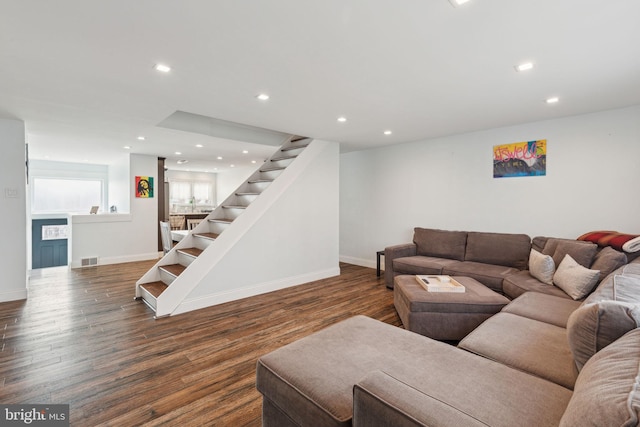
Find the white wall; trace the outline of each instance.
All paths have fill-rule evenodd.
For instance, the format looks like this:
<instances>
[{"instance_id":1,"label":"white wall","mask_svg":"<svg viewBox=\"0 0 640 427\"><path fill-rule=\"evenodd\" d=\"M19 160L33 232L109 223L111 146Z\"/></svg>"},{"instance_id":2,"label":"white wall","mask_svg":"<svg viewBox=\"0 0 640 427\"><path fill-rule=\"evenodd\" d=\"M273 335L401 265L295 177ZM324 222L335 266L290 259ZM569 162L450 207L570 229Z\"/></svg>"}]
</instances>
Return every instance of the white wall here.
<instances>
[{"instance_id":1,"label":"white wall","mask_svg":"<svg viewBox=\"0 0 640 427\"><path fill-rule=\"evenodd\" d=\"M130 165L129 156L123 154L120 160L108 166L108 179L109 183L108 190L108 206L105 207L105 212L109 212L109 208L116 205L117 213L130 213L130 184L129 179Z\"/></svg>"},{"instance_id":2,"label":"white wall","mask_svg":"<svg viewBox=\"0 0 640 427\"><path fill-rule=\"evenodd\" d=\"M0 302L23 299L27 298L27 269L26 196L25 173L25 131L24 122L19 120L5 119L0 119L0 145L2 149L2 156L0 156L0 196L3 200L0 204L0 217L4 226L0 243L0 268L2 272L2 280L0 280Z\"/></svg>"},{"instance_id":3,"label":"white wall","mask_svg":"<svg viewBox=\"0 0 640 427\"><path fill-rule=\"evenodd\" d=\"M345 154L341 156L340 179L340 260L371 267L375 266L375 252L387 246L411 241L414 227L483 231L526 233L532 237L540 235L574 238L588 231L605 229L640 234L640 201L638 186L640 179L640 106L435 139ZM540 139L547 139L547 176L493 179L492 174L492 149L494 145Z\"/></svg>"},{"instance_id":4,"label":"white wall","mask_svg":"<svg viewBox=\"0 0 640 427\"><path fill-rule=\"evenodd\" d=\"M220 204L236 190L260 165L257 165L249 167L239 167L226 171L217 174L216 188L217 200L216 205Z\"/></svg>"},{"instance_id":5,"label":"white wall","mask_svg":"<svg viewBox=\"0 0 640 427\"><path fill-rule=\"evenodd\" d=\"M76 215L72 217L72 252L71 267L79 267L83 258L98 257L98 264L108 264L158 258L157 243L158 224L157 217L157 198L158 185L163 185L157 181L157 158L152 156L130 154L129 179L128 189L130 208L130 214ZM135 176L154 176L154 198L136 198L134 190Z\"/></svg>"}]
</instances>

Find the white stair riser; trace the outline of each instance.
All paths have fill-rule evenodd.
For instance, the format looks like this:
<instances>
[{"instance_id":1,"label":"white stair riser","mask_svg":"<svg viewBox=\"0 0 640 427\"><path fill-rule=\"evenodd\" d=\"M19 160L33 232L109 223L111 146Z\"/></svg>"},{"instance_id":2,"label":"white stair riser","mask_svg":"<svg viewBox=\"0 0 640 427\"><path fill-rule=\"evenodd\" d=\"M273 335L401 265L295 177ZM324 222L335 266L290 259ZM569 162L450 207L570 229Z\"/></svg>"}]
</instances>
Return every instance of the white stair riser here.
<instances>
[{"instance_id":1,"label":"white stair riser","mask_svg":"<svg viewBox=\"0 0 640 427\"><path fill-rule=\"evenodd\" d=\"M194 238L194 244L193 246L204 251L210 245L215 241L210 239L199 238L195 237L197 238Z\"/></svg>"},{"instance_id":2,"label":"white stair riser","mask_svg":"<svg viewBox=\"0 0 640 427\"><path fill-rule=\"evenodd\" d=\"M177 277L161 269L160 270L160 280L166 284L168 287L176 278Z\"/></svg>"},{"instance_id":3,"label":"white stair riser","mask_svg":"<svg viewBox=\"0 0 640 427\"><path fill-rule=\"evenodd\" d=\"M143 288L140 288L140 291L141 297L145 303L149 306L155 311L156 309L156 298Z\"/></svg>"},{"instance_id":4,"label":"white stair riser","mask_svg":"<svg viewBox=\"0 0 640 427\"><path fill-rule=\"evenodd\" d=\"M192 263L192 262L197 258L190 255L184 253L178 252L178 262L182 265L186 267Z\"/></svg>"}]
</instances>

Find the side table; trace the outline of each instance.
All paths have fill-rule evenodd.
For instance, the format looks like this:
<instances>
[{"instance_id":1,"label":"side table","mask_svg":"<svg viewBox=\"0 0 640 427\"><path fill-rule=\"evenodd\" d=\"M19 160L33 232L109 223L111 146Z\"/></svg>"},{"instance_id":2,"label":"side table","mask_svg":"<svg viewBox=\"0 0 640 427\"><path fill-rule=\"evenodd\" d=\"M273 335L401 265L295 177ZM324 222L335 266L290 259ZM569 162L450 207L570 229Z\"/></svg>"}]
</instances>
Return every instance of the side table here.
<instances>
[{"instance_id":1,"label":"side table","mask_svg":"<svg viewBox=\"0 0 640 427\"><path fill-rule=\"evenodd\" d=\"M380 251L378 251L376 252L377 260L377 267L376 271L377 273L377 277L380 277L381 275L381 256L384 256L384 250Z\"/></svg>"}]
</instances>

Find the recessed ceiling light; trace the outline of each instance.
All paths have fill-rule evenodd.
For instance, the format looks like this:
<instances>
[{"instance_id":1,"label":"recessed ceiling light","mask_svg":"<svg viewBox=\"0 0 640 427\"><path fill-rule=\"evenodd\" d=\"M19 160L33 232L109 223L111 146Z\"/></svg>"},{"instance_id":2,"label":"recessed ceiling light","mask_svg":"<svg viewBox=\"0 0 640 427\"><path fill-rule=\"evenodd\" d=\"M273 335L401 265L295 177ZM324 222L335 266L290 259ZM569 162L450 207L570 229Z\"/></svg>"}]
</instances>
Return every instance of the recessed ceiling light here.
<instances>
[{"instance_id":1,"label":"recessed ceiling light","mask_svg":"<svg viewBox=\"0 0 640 427\"><path fill-rule=\"evenodd\" d=\"M390 130L385 130L384 133L384 135L391 135L392 133L392 131Z\"/></svg>"},{"instance_id":2,"label":"recessed ceiling light","mask_svg":"<svg viewBox=\"0 0 640 427\"><path fill-rule=\"evenodd\" d=\"M182 153L178 151L176 151L175 154L177 155L181 155Z\"/></svg>"},{"instance_id":3,"label":"recessed ceiling light","mask_svg":"<svg viewBox=\"0 0 640 427\"><path fill-rule=\"evenodd\" d=\"M217 157L218 160L222 160L224 158L220 156Z\"/></svg>"},{"instance_id":4,"label":"recessed ceiling light","mask_svg":"<svg viewBox=\"0 0 640 427\"><path fill-rule=\"evenodd\" d=\"M559 102L559 98L557 97L553 97L546 99L546 103L549 104L553 104Z\"/></svg>"},{"instance_id":5,"label":"recessed ceiling light","mask_svg":"<svg viewBox=\"0 0 640 427\"><path fill-rule=\"evenodd\" d=\"M131 149L131 146L124 146L123 148L128 150Z\"/></svg>"},{"instance_id":6,"label":"recessed ceiling light","mask_svg":"<svg viewBox=\"0 0 640 427\"><path fill-rule=\"evenodd\" d=\"M138 136L137 139L142 141L146 139L145 138L144 136Z\"/></svg>"},{"instance_id":7,"label":"recessed ceiling light","mask_svg":"<svg viewBox=\"0 0 640 427\"><path fill-rule=\"evenodd\" d=\"M171 71L171 67L168 66L163 64L156 64L154 68L155 68L155 70L160 72L167 73Z\"/></svg>"},{"instance_id":8,"label":"recessed ceiling light","mask_svg":"<svg viewBox=\"0 0 640 427\"><path fill-rule=\"evenodd\" d=\"M460 5L467 3L467 2L471 0L449 0L452 6L457 7Z\"/></svg>"},{"instance_id":9,"label":"recessed ceiling light","mask_svg":"<svg viewBox=\"0 0 640 427\"><path fill-rule=\"evenodd\" d=\"M252 160L251 163L254 164L256 163L256 160Z\"/></svg>"},{"instance_id":10,"label":"recessed ceiling light","mask_svg":"<svg viewBox=\"0 0 640 427\"><path fill-rule=\"evenodd\" d=\"M343 123L347 121L346 117L341 116L341 117L338 118L337 121Z\"/></svg>"},{"instance_id":11,"label":"recessed ceiling light","mask_svg":"<svg viewBox=\"0 0 640 427\"><path fill-rule=\"evenodd\" d=\"M248 150L243 150L242 153L244 154L248 154L249 153Z\"/></svg>"},{"instance_id":12,"label":"recessed ceiling light","mask_svg":"<svg viewBox=\"0 0 640 427\"><path fill-rule=\"evenodd\" d=\"M196 144L195 147L199 148L203 148L203 145L201 144Z\"/></svg>"},{"instance_id":13,"label":"recessed ceiling light","mask_svg":"<svg viewBox=\"0 0 640 427\"><path fill-rule=\"evenodd\" d=\"M534 67L534 64L531 62L527 62L525 63L524 63L517 65L514 67L518 72L530 70Z\"/></svg>"},{"instance_id":14,"label":"recessed ceiling light","mask_svg":"<svg viewBox=\"0 0 640 427\"><path fill-rule=\"evenodd\" d=\"M256 98L262 101L265 101L269 99L270 98L269 95L262 93L258 95L257 94Z\"/></svg>"},{"instance_id":15,"label":"recessed ceiling light","mask_svg":"<svg viewBox=\"0 0 640 427\"><path fill-rule=\"evenodd\" d=\"M176 163L179 164L184 164L189 162L188 160L184 159L179 159L181 160L177 160Z\"/></svg>"},{"instance_id":16,"label":"recessed ceiling light","mask_svg":"<svg viewBox=\"0 0 640 427\"><path fill-rule=\"evenodd\" d=\"M233 164L231 164L230 167L233 168L236 166Z\"/></svg>"}]
</instances>

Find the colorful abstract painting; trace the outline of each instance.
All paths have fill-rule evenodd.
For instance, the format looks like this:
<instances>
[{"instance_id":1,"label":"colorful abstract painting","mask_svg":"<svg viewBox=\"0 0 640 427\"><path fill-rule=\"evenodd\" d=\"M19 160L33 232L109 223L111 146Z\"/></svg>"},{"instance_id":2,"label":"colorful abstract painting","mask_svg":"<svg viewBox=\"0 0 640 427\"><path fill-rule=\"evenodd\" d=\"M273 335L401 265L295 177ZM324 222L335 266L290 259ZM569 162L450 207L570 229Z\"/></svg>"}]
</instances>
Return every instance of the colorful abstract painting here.
<instances>
[{"instance_id":1,"label":"colorful abstract painting","mask_svg":"<svg viewBox=\"0 0 640 427\"><path fill-rule=\"evenodd\" d=\"M137 198L154 198L154 178L147 176L135 176L135 189Z\"/></svg>"},{"instance_id":2,"label":"colorful abstract painting","mask_svg":"<svg viewBox=\"0 0 640 427\"><path fill-rule=\"evenodd\" d=\"M532 176L542 176L546 175L546 161L547 147L546 140L539 140L535 141L529 141L493 146L493 174L494 178Z\"/></svg>"}]
</instances>

